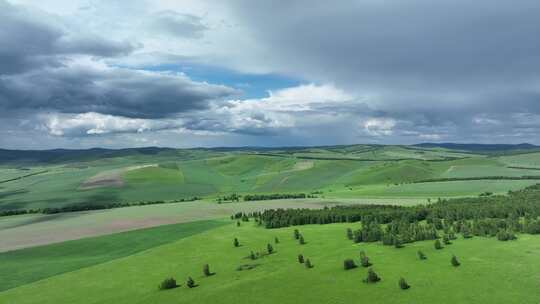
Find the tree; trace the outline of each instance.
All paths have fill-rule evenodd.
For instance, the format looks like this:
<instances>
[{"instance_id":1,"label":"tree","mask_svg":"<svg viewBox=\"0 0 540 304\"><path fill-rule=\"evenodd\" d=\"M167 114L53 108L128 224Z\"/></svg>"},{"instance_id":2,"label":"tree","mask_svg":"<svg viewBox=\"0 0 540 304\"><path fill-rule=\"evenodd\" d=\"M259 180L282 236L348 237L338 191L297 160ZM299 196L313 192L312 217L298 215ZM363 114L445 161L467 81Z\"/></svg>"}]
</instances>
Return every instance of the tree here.
<instances>
[{"instance_id":1,"label":"tree","mask_svg":"<svg viewBox=\"0 0 540 304\"><path fill-rule=\"evenodd\" d=\"M188 288L191 288L196 287L195 281L190 277L188 277L186 284Z\"/></svg>"},{"instance_id":2,"label":"tree","mask_svg":"<svg viewBox=\"0 0 540 304\"><path fill-rule=\"evenodd\" d=\"M304 256L301 254L299 254L298 257L298 262L302 264L303 262L304 264Z\"/></svg>"},{"instance_id":3,"label":"tree","mask_svg":"<svg viewBox=\"0 0 540 304\"><path fill-rule=\"evenodd\" d=\"M303 236L301 234L299 237L299 244L304 245L306 243Z\"/></svg>"},{"instance_id":4,"label":"tree","mask_svg":"<svg viewBox=\"0 0 540 304\"><path fill-rule=\"evenodd\" d=\"M267 245L267 250L268 254L272 254L274 250L271 244L269 242Z\"/></svg>"},{"instance_id":5,"label":"tree","mask_svg":"<svg viewBox=\"0 0 540 304\"><path fill-rule=\"evenodd\" d=\"M353 240L354 236L353 232L351 228L347 228L346 233L347 237L349 240Z\"/></svg>"},{"instance_id":6,"label":"tree","mask_svg":"<svg viewBox=\"0 0 540 304\"><path fill-rule=\"evenodd\" d=\"M309 269L314 267L309 258L305 260L305 267Z\"/></svg>"},{"instance_id":7,"label":"tree","mask_svg":"<svg viewBox=\"0 0 540 304\"><path fill-rule=\"evenodd\" d=\"M210 276L214 274L214 273L211 272L209 266L209 264L205 264L203 267L203 274L206 276Z\"/></svg>"},{"instance_id":8,"label":"tree","mask_svg":"<svg viewBox=\"0 0 540 304\"><path fill-rule=\"evenodd\" d=\"M158 287L160 291L161 290L165 290L174 288L178 287L178 286L175 279L173 278L167 278L161 282Z\"/></svg>"},{"instance_id":9,"label":"tree","mask_svg":"<svg viewBox=\"0 0 540 304\"><path fill-rule=\"evenodd\" d=\"M275 244L279 244L280 241L279 241L278 237L275 237L274 242L275 240Z\"/></svg>"},{"instance_id":10,"label":"tree","mask_svg":"<svg viewBox=\"0 0 540 304\"><path fill-rule=\"evenodd\" d=\"M427 257L423 252L419 250L417 253L419 259L422 260L426 260L427 258Z\"/></svg>"},{"instance_id":11,"label":"tree","mask_svg":"<svg viewBox=\"0 0 540 304\"><path fill-rule=\"evenodd\" d=\"M450 237L446 234L444 234L443 238L443 242L445 245L449 245L451 244Z\"/></svg>"},{"instance_id":12,"label":"tree","mask_svg":"<svg viewBox=\"0 0 540 304\"><path fill-rule=\"evenodd\" d=\"M363 267L368 267L372 266L372 264L369 260L369 259L366 255L364 251L361 251L360 254L360 262Z\"/></svg>"},{"instance_id":13,"label":"tree","mask_svg":"<svg viewBox=\"0 0 540 304\"><path fill-rule=\"evenodd\" d=\"M410 285L406 282L404 278L400 278L400 279L398 283L400 288L404 290L409 289L410 287Z\"/></svg>"},{"instance_id":14,"label":"tree","mask_svg":"<svg viewBox=\"0 0 540 304\"><path fill-rule=\"evenodd\" d=\"M436 239L434 245L435 249L439 250L444 248L443 247L440 242L439 239Z\"/></svg>"},{"instance_id":15,"label":"tree","mask_svg":"<svg viewBox=\"0 0 540 304\"><path fill-rule=\"evenodd\" d=\"M381 278L376 274L372 268L369 268L367 276L365 280L363 281L366 283L375 283L381 280Z\"/></svg>"},{"instance_id":16,"label":"tree","mask_svg":"<svg viewBox=\"0 0 540 304\"><path fill-rule=\"evenodd\" d=\"M345 259L344 262L344 270L348 270L353 269L357 267L353 259Z\"/></svg>"},{"instance_id":17,"label":"tree","mask_svg":"<svg viewBox=\"0 0 540 304\"><path fill-rule=\"evenodd\" d=\"M452 266L456 267L460 266L460 264L455 255L453 255L451 259L451 262Z\"/></svg>"},{"instance_id":18,"label":"tree","mask_svg":"<svg viewBox=\"0 0 540 304\"><path fill-rule=\"evenodd\" d=\"M255 260L256 258L256 256L254 252L252 251L251 251L249 256L251 260Z\"/></svg>"},{"instance_id":19,"label":"tree","mask_svg":"<svg viewBox=\"0 0 540 304\"><path fill-rule=\"evenodd\" d=\"M237 238L234 238L234 243L233 241L234 247L239 247L240 245L240 244Z\"/></svg>"},{"instance_id":20,"label":"tree","mask_svg":"<svg viewBox=\"0 0 540 304\"><path fill-rule=\"evenodd\" d=\"M237 221L236 226L238 227L242 226L241 225L240 221Z\"/></svg>"},{"instance_id":21,"label":"tree","mask_svg":"<svg viewBox=\"0 0 540 304\"><path fill-rule=\"evenodd\" d=\"M294 229L294 238L298 240L300 236L299 230L298 229Z\"/></svg>"},{"instance_id":22,"label":"tree","mask_svg":"<svg viewBox=\"0 0 540 304\"><path fill-rule=\"evenodd\" d=\"M404 247L401 238L397 237L394 240L394 247L400 249L398 248L402 248Z\"/></svg>"}]
</instances>

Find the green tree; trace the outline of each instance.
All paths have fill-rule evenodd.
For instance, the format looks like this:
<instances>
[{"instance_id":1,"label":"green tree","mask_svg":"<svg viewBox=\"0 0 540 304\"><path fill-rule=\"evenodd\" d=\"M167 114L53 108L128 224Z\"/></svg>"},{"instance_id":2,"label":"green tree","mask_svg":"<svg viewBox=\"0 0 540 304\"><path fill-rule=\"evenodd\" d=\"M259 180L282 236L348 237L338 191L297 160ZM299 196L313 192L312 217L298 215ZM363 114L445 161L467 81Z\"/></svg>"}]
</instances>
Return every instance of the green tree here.
<instances>
[{"instance_id":1,"label":"green tree","mask_svg":"<svg viewBox=\"0 0 540 304\"><path fill-rule=\"evenodd\" d=\"M354 239L354 235L352 230L351 228L347 228L346 233L347 237L349 240L353 240Z\"/></svg>"},{"instance_id":2,"label":"green tree","mask_svg":"<svg viewBox=\"0 0 540 304\"><path fill-rule=\"evenodd\" d=\"M426 260L427 258L427 257L423 252L419 250L417 253L419 259L422 260Z\"/></svg>"},{"instance_id":3,"label":"green tree","mask_svg":"<svg viewBox=\"0 0 540 304\"><path fill-rule=\"evenodd\" d=\"M240 245L240 244L237 238L234 238L233 245L234 243L234 247L239 247Z\"/></svg>"},{"instance_id":4,"label":"green tree","mask_svg":"<svg viewBox=\"0 0 540 304\"><path fill-rule=\"evenodd\" d=\"M271 244L269 242L267 245L267 250L268 254L272 254L274 250Z\"/></svg>"},{"instance_id":5,"label":"green tree","mask_svg":"<svg viewBox=\"0 0 540 304\"><path fill-rule=\"evenodd\" d=\"M275 240L275 244L279 244L280 240L279 242L278 236L277 238L276 236L274 242Z\"/></svg>"},{"instance_id":6,"label":"green tree","mask_svg":"<svg viewBox=\"0 0 540 304\"><path fill-rule=\"evenodd\" d=\"M404 278L400 278L400 279L398 283L400 288L404 290L409 289L410 287L410 285L406 282Z\"/></svg>"},{"instance_id":7,"label":"green tree","mask_svg":"<svg viewBox=\"0 0 540 304\"><path fill-rule=\"evenodd\" d=\"M443 237L443 242L445 245L449 245L451 244L450 237L446 234L444 234Z\"/></svg>"},{"instance_id":8,"label":"green tree","mask_svg":"<svg viewBox=\"0 0 540 304\"><path fill-rule=\"evenodd\" d=\"M249 256L251 260L255 260L256 258L256 256L254 252L252 251L251 251Z\"/></svg>"},{"instance_id":9,"label":"green tree","mask_svg":"<svg viewBox=\"0 0 540 304\"><path fill-rule=\"evenodd\" d=\"M160 289L158 290L163 290L175 288L178 286L175 279L173 278L167 278L161 282L158 287Z\"/></svg>"},{"instance_id":10,"label":"green tree","mask_svg":"<svg viewBox=\"0 0 540 304\"><path fill-rule=\"evenodd\" d=\"M188 277L186 284L188 288L192 288L196 287L195 281L190 277Z\"/></svg>"},{"instance_id":11,"label":"green tree","mask_svg":"<svg viewBox=\"0 0 540 304\"><path fill-rule=\"evenodd\" d=\"M360 264L364 267L368 267L372 266L372 264L367 256L364 251L361 251L360 254Z\"/></svg>"},{"instance_id":12,"label":"green tree","mask_svg":"<svg viewBox=\"0 0 540 304\"><path fill-rule=\"evenodd\" d=\"M363 281L366 283L375 283L381 280L381 278L376 274L372 268L369 268L367 276L365 280Z\"/></svg>"},{"instance_id":13,"label":"green tree","mask_svg":"<svg viewBox=\"0 0 540 304\"><path fill-rule=\"evenodd\" d=\"M303 262L304 264L304 256L301 254L299 254L298 257L298 262L302 264Z\"/></svg>"},{"instance_id":14,"label":"green tree","mask_svg":"<svg viewBox=\"0 0 540 304\"><path fill-rule=\"evenodd\" d=\"M302 234L301 236L300 234L299 239L299 244L304 245L306 243Z\"/></svg>"},{"instance_id":15,"label":"green tree","mask_svg":"<svg viewBox=\"0 0 540 304\"><path fill-rule=\"evenodd\" d=\"M438 240L440 239L436 239L434 244L434 248L438 250L443 249L443 247L440 241Z\"/></svg>"},{"instance_id":16,"label":"green tree","mask_svg":"<svg viewBox=\"0 0 540 304\"><path fill-rule=\"evenodd\" d=\"M294 238L298 240L300 236L300 233L298 229L294 229Z\"/></svg>"},{"instance_id":17,"label":"green tree","mask_svg":"<svg viewBox=\"0 0 540 304\"><path fill-rule=\"evenodd\" d=\"M305 263L305 267L309 269L314 267L309 258L307 260L306 258L304 265Z\"/></svg>"},{"instance_id":18,"label":"green tree","mask_svg":"<svg viewBox=\"0 0 540 304\"><path fill-rule=\"evenodd\" d=\"M241 225L240 221L237 221L236 226L238 227L242 226Z\"/></svg>"},{"instance_id":19,"label":"green tree","mask_svg":"<svg viewBox=\"0 0 540 304\"><path fill-rule=\"evenodd\" d=\"M458 261L456 256L454 254L451 259L451 262L452 266L456 267L460 266L460 262Z\"/></svg>"},{"instance_id":20,"label":"green tree","mask_svg":"<svg viewBox=\"0 0 540 304\"><path fill-rule=\"evenodd\" d=\"M214 273L211 272L209 266L209 264L205 264L203 267L203 274L206 276L210 276L214 274Z\"/></svg>"},{"instance_id":21,"label":"green tree","mask_svg":"<svg viewBox=\"0 0 540 304\"><path fill-rule=\"evenodd\" d=\"M343 264L344 266L344 270L348 270L353 269L357 267L353 259L345 259Z\"/></svg>"}]
</instances>

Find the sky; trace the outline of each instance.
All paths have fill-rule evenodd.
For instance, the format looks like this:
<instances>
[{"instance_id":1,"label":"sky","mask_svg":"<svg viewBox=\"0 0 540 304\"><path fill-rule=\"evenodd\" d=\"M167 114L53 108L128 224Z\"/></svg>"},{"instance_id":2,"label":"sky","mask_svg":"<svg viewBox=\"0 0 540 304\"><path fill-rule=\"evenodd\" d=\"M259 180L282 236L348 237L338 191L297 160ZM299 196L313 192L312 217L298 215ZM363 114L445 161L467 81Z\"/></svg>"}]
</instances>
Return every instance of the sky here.
<instances>
[{"instance_id":1,"label":"sky","mask_svg":"<svg viewBox=\"0 0 540 304\"><path fill-rule=\"evenodd\" d=\"M412 144L424 142L498 143L540 143L540 1L456 0L345 0L336 2L307 0L275 1L230 0L226 1L194 0L0 0L0 148L13 149L87 148L94 147L118 148L148 146L174 147L283 146L354 144Z\"/></svg>"}]
</instances>

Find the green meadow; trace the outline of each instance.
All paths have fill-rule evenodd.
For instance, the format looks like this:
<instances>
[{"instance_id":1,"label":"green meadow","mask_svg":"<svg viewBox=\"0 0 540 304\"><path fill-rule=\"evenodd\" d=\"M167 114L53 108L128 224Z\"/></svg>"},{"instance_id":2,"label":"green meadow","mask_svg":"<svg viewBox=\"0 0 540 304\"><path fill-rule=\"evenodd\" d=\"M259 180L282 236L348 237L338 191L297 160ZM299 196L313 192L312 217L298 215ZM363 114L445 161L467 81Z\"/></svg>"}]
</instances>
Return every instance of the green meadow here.
<instances>
[{"instance_id":1,"label":"green meadow","mask_svg":"<svg viewBox=\"0 0 540 304\"><path fill-rule=\"evenodd\" d=\"M118 256L93 266L71 263L70 272L60 271L64 266L54 261L75 259L68 246L56 248L52 245L27 250L25 255L2 255L2 272L17 269L30 269L32 258L26 265L21 262L29 256L39 255L40 259L53 261L46 266L46 278L26 285L24 281L11 282L13 288L0 292L0 302L5 303L251 303L344 303L358 300L376 303L535 303L540 295L537 268L530 265L540 265L539 236L520 235L517 241L501 242L493 238L476 237L471 239L459 238L441 250L435 250L432 241L417 242L398 249L376 243L354 244L344 236L346 228L357 228L359 223L298 226L307 243L301 246L293 237L293 228L267 229L255 226L252 222L236 227L235 222L229 220L226 225L188 236L178 231L167 231L177 237L167 236L166 244L154 244L151 248L126 256ZM352 258L358 263L360 250L364 250L373 263L372 267L382 279L378 284L366 284L362 282L367 273L366 268L360 267L347 271L343 270L343 259ZM172 290L158 291L157 284L167 277L174 277L181 286ZM273 245L275 252L253 261L248 258L250 251L264 251L268 243ZM135 235L121 234L115 236L113 247L128 244ZM302 254L312 262L315 267L308 269L297 262L297 254ZM412 288L402 291L398 286L398 281L403 276ZM208 264L215 275L204 277L202 270L204 264ZM453 267L450 263L451 255L456 255L461 263L461 267ZM188 277L192 277L198 286L191 289L184 285ZM419 260L416 254L419 249L427 255L427 260ZM241 247L233 247L233 238L238 238ZM96 245L95 240L89 239L80 242L88 242L89 246ZM249 265L251 269L237 270L241 265ZM88 255L80 254L81 258L88 259ZM274 243L277 236L279 243ZM105 255L105 247L101 251Z\"/></svg>"}]
</instances>

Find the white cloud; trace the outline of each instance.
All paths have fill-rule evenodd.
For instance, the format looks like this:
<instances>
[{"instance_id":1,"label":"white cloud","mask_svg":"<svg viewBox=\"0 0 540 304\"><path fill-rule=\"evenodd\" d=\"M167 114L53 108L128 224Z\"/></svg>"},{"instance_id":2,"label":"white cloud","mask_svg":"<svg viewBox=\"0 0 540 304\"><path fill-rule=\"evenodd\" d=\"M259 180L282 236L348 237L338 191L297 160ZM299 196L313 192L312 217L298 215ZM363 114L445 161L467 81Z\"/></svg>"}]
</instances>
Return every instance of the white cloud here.
<instances>
[{"instance_id":1,"label":"white cloud","mask_svg":"<svg viewBox=\"0 0 540 304\"><path fill-rule=\"evenodd\" d=\"M77 114L46 114L42 116L43 124L46 129L51 135L72 137L92 135L97 135L117 133L142 133L148 131L153 131L165 129L169 129L181 126L181 122L172 120L156 120L129 118L118 116L106 115L92 112Z\"/></svg>"},{"instance_id":2,"label":"white cloud","mask_svg":"<svg viewBox=\"0 0 540 304\"><path fill-rule=\"evenodd\" d=\"M393 134L395 130L393 130L397 123L395 119L389 118L371 118L363 123L364 130L369 134L375 136L388 136Z\"/></svg>"}]
</instances>

